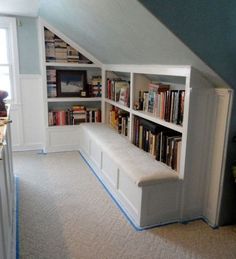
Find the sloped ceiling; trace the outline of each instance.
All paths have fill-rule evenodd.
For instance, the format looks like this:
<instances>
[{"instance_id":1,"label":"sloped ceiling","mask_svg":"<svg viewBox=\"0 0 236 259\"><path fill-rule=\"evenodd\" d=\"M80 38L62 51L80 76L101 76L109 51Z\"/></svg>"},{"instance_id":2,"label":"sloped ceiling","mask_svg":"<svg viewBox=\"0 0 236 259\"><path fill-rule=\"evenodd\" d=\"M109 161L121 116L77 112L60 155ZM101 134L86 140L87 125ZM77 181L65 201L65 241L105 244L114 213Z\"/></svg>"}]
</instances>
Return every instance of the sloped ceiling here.
<instances>
[{"instance_id":1,"label":"sloped ceiling","mask_svg":"<svg viewBox=\"0 0 236 259\"><path fill-rule=\"evenodd\" d=\"M136 0L98 0L82 0L78 1L74 0L41 0L39 15L44 19L93 55L104 64L153 64L192 65L201 71L214 81L218 86L226 85L213 71L171 32L160 22L141 4Z\"/></svg>"},{"instance_id":2,"label":"sloped ceiling","mask_svg":"<svg viewBox=\"0 0 236 259\"><path fill-rule=\"evenodd\" d=\"M17 15L28 16L32 16L36 17L38 14L39 4L40 0L0 0L0 14L9 15Z\"/></svg>"},{"instance_id":3,"label":"sloped ceiling","mask_svg":"<svg viewBox=\"0 0 236 259\"><path fill-rule=\"evenodd\" d=\"M236 89L236 77L235 68L236 64L235 60L236 50L236 21L235 17L236 11L236 1L214 0L201 1L191 0L177 0L179 1L167 0L163 1L159 0L139 0L145 7L159 19L172 31L180 38L200 57L212 68L216 71Z\"/></svg>"}]
</instances>

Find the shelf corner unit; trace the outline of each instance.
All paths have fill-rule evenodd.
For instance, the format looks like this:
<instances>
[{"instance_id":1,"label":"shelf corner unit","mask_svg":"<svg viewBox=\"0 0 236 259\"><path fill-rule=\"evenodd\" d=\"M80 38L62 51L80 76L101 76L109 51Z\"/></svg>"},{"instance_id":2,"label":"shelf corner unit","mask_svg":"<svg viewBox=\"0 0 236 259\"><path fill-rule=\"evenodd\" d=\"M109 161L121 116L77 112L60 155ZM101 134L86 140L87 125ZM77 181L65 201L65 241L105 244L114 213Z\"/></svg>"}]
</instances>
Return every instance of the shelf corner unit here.
<instances>
[{"instance_id":1,"label":"shelf corner unit","mask_svg":"<svg viewBox=\"0 0 236 259\"><path fill-rule=\"evenodd\" d=\"M141 121L145 120L158 126L161 132L170 132L169 140L174 135L181 137L181 150L179 155L179 169L178 174L180 179L184 179L186 171L192 171L189 161L193 159L194 150L191 151L192 147L206 154L206 148L199 146L194 139L197 137L204 140L204 134L198 129L201 125L195 126L194 130L191 125L196 125L196 119L205 118L210 114L202 114L195 106L196 102L200 105L202 109L207 109L208 104L205 96L201 101L198 95L204 96L212 86L205 80L190 66L145 65L105 65L103 74L105 75L104 81L105 87L104 109L105 117L105 122L109 124L109 114L112 107L128 112L130 121L129 140L133 142L135 131L135 118L141 119ZM119 78L130 82L129 96L130 98L129 106L127 107L108 98L107 90L107 82L108 78ZM140 96L143 92L150 102L146 104L151 106L151 95L154 91L155 104L156 106L159 100L159 105L162 105L162 113L157 107L150 109L139 108ZM150 90L152 84L158 87L155 90ZM196 154L197 159L201 154ZM202 127L208 127L205 123ZM195 168L201 168L197 164ZM192 93L192 89L195 89L194 94Z\"/></svg>"}]
</instances>

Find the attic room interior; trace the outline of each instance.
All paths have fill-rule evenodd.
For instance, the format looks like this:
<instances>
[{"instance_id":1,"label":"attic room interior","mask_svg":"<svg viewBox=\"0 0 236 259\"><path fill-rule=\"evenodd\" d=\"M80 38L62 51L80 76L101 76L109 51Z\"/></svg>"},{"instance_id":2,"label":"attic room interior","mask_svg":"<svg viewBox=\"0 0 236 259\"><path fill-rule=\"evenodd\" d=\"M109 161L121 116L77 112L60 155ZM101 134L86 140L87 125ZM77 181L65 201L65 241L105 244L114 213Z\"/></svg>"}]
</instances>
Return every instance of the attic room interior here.
<instances>
[{"instance_id":1,"label":"attic room interior","mask_svg":"<svg viewBox=\"0 0 236 259\"><path fill-rule=\"evenodd\" d=\"M210 1L109 0L56 0L0 0L0 121L1 135L0 186L0 259L21 259L120 258L236 258L236 142L235 99L236 77L234 60L236 27L235 20L236 2Z\"/></svg>"}]
</instances>

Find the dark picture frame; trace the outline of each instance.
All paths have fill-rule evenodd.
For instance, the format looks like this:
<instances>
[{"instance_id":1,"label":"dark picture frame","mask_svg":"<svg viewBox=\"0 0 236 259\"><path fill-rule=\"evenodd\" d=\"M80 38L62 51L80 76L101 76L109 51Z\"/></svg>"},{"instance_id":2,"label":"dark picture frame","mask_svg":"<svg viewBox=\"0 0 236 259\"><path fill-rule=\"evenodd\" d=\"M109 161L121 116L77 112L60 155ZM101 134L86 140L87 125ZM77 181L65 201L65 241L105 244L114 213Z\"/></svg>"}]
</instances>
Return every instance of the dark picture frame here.
<instances>
[{"instance_id":1,"label":"dark picture frame","mask_svg":"<svg viewBox=\"0 0 236 259\"><path fill-rule=\"evenodd\" d=\"M85 91L87 79L87 75L86 71L80 70L57 70L56 74L57 86L57 96L60 97L80 97L81 91Z\"/></svg>"}]
</instances>

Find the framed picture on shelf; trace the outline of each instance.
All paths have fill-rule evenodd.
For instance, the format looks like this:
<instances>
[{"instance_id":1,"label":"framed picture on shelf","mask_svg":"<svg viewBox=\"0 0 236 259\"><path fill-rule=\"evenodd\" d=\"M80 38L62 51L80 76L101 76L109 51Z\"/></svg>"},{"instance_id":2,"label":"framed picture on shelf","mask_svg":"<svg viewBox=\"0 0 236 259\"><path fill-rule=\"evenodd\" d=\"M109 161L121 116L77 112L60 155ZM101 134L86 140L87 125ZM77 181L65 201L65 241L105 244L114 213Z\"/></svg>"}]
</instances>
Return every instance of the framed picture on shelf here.
<instances>
[{"instance_id":1,"label":"framed picture on shelf","mask_svg":"<svg viewBox=\"0 0 236 259\"><path fill-rule=\"evenodd\" d=\"M86 75L87 77L86 71L66 70L57 70L57 75L56 73L57 81L57 96L60 97L80 97L82 92L85 90L87 81Z\"/></svg>"}]
</instances>

